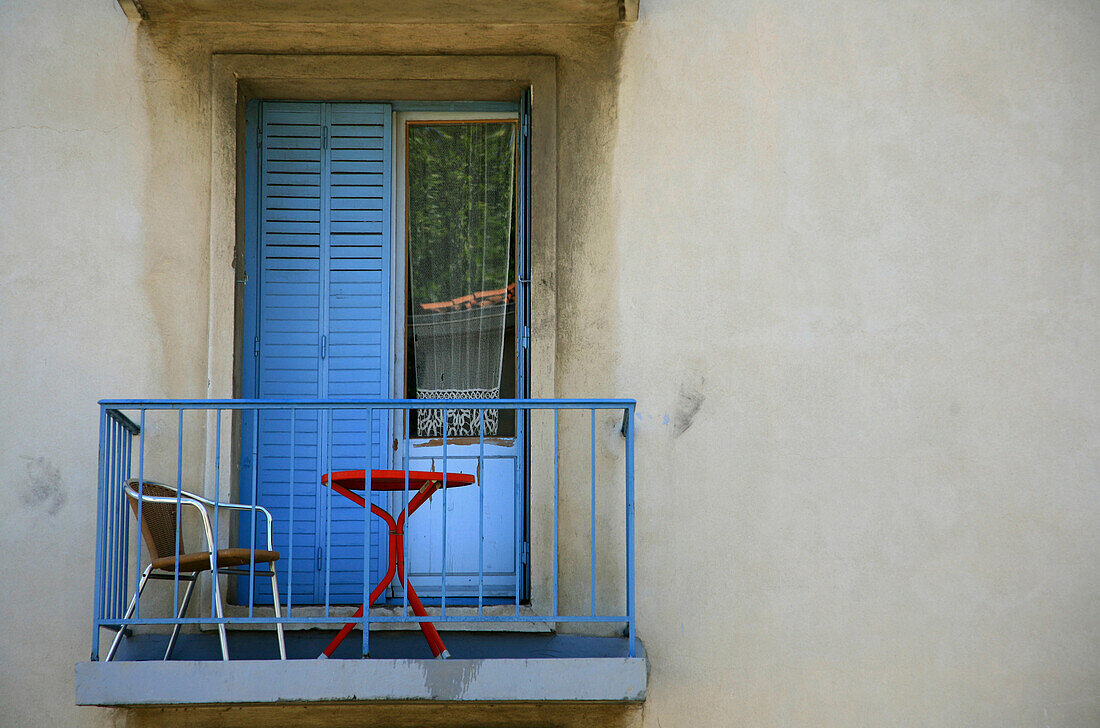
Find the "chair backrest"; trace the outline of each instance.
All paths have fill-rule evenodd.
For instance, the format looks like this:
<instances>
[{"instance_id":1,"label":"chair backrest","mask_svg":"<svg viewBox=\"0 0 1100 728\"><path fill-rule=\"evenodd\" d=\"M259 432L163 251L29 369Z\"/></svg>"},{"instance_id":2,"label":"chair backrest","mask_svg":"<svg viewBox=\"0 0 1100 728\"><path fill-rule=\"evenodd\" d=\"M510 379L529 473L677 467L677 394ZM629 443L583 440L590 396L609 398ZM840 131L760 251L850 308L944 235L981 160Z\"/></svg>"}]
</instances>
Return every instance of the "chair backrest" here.
<instances>
[{"instance_id":1,"label":"chair backrest","mask_svg":"<svg viewBox=\"0 0 1100 728\"><path fill-rule=\"evenodd\" d=\"M141 509L140 519L142 534L152 559L176 555L176 539L177 507L175 503L158 503L142 498L140 503ZM140 485L140 493L145 496L177 498L177 490L170 486L146 480ZM132 511L137 519L139 507L139 479L129 479L126 490ZM187 553L181 533L180 538L179 553Z\"/></svg>"}]
</instances>

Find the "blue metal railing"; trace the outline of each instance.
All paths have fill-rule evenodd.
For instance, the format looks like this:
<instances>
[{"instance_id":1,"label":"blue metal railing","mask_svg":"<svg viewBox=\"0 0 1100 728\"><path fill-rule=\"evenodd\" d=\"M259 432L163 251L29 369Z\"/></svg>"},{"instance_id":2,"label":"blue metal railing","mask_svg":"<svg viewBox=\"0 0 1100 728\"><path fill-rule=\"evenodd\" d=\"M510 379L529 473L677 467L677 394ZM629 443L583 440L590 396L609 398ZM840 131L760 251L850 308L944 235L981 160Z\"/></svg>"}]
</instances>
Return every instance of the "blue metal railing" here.
<instances>
[{"instance_id":1,"label":"blue metal railing","mask_svg":"<svg viewBox=\"0 0 1100 728\"><path fill-rule=\"evenodd\" d=\"M622 623L628 640L630 657L635 655L634 452L634 399L459 400L361 399L201 400L182 399L100 400L99 482L92 657L98 659L101 628L124 630L136 625L235 624L306 624L320 627L355 622L362 629L363 655L369 655L370 623ZM401 614L372 614L369 608L357 619L332 614L327 582L331 571L331 558L324 566L325 589L323 616L295 615L289 602L282 617L255 614L256 570L268 568L252 559L248 565L247 616L224 616L216 588L199 618L175 614L175 607L169 617L142 615L138 575L142 574L143 550L131 537L131 517L142 534L144 505L130 509L125 483L134 477L140 488L150 471L150 448L156 450L159 472L176 471L176 554L180 554L182 538L181 504L188 500L185 491L212 493L214 503L222 503L232 479L221 471L233 458L223 458L223 414L242 418L273 410L291 413L290 452L292 474L295 455L295 418L302 412L329 414L343 410L366 412L369 424L378 410L403 419L407 433L412 410L443 409L443 423L448 423L448 411L479 410L479 435L465 442L477 445L478 474L484 474L486 410L511 410L532 420L540 412L554 413L528 425L529 434L552 446L553 473L532 472L540 464L528 462L522 471L553 486L551 553L532 553L527 567L537 559L550 561L551 592L528 603L520 583L530 584L519 559L521 537L517 528L513 613L485 614L484 490L478 482L478 560L476 612L447 613L447 487L442 488L442 591L437 614L418 616L409 611L408 580L400 591ZM597 453L597 411L621 411L622 469L599 468ZM257 549L256 534L266 512L257 502L259 466L253 464L250 502L243 504L250 548ZM184 444L184 412L201 411L207 416L199 426L206 452L188 457ZM562 573L560 558L565 538L575 538L574 551L588 549L587 580L574 571ZM621 494L622 521L597 518L597 493ZM371 551L368 508L364 508L363 603L368 602ZM277 565L281 580L294 573L293 524L296 508L292 497L289 510L291 547ZM576 464L571 473L587 471L587 488L566 486L562 461L564 454ZM613 570L612 587L598 591L598 556L623 566ZM406 478L403 505L409 505L410 442L406 437L402 460ZM569 412L588 413L587 421L563 430L562 421ZM184 484L185 463L190 474L199 466L206 474L202 483ZM260 456L254 427L252 442L240 444L241 455ZM211 507L213 540L218 540L221 507ZM445 424L442 442L442 472L447 472L449 441ZM181 574L175 570L173 582L173 605L179 605ZM569 498L570 518L563 533L561 497ZM587 501L587 533L583 534L577 508ZM598 595L622 608L600 611ZM543 518L527 505L523 517L530 522ZM152 436L146 419L155 416L160 424ZM538 603L549 604L548 614L533 613ZM363 469L372 469L369 441ZM562 613L562 602L578 606L569 613ZM318 459L329 443L318 442ZM175 434L163 423L175 420ZM166 453L174 453L175 462L168 465ZM402 563L408 564L408 539ZM583 581L590 598L583 601ZM586 434L586 447L576 440Z\"/></svg>"}]
</instances>

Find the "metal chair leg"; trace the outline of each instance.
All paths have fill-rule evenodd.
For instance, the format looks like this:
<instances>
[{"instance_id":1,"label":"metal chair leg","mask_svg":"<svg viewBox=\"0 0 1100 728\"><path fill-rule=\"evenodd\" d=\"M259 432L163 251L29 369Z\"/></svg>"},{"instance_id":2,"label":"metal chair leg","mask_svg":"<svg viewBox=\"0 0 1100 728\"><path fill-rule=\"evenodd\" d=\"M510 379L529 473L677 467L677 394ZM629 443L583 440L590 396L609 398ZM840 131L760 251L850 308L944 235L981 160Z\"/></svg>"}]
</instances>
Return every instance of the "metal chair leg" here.
<instances>
[{"instance_id":1,"label":"metal chair leg","mask_svg":"<svg viewBox=\"0 0 1100 728\"><path fill-rule=\"evenodd\" d=\"M282 617L279 593L274 563L271 563L271 581L273 596L273 602L275 615L278 620ZM276 627L280 656L280 660L287 660L286 653L284 629L282 622L277 622Z\"/></svg>"},{"instance_id":2,"label":"metal chair leg","mask_svg":"<svg viewBox=\"0 0 1100 728\"><path fill-rule=\"evenodd\" d=\"M219 619L223 619L223 612L218 575L217 569L211 571L212 585L214 596L216 614ZM220 642L223 657L223 661L229 661L229 655L226 630L224 622L219 621L218 625Z\"/></svg>"},{"instance_id":3,"label":"metal chair leg","mask_svg":"<svg viewBox=\"0 0 1100 728\"><path fill-rule=\"evenodd\" d=\"M192 575L188 582L188 585L181 605L178 611L175 624L163 659L166 661L169 660L182 625L179 620L183 618L190 601L195 583L197 580L197 575Z\"/></svg>"},{"instance_id":4,"label":"metal chair leg","mask_svg":"<svg viewBox=\"0 0 1100 728\"><path fill-rule=\"evenodd\" d=\"M149 565L143 572L139 584L138 592L131 600L125 613L124 620L129 618L135 610L137 601L146 585L153 566ZM111 661L115 654L125 631L125 627L120 627L106 656L105 661Z\"/></svg>"}]
</instances>

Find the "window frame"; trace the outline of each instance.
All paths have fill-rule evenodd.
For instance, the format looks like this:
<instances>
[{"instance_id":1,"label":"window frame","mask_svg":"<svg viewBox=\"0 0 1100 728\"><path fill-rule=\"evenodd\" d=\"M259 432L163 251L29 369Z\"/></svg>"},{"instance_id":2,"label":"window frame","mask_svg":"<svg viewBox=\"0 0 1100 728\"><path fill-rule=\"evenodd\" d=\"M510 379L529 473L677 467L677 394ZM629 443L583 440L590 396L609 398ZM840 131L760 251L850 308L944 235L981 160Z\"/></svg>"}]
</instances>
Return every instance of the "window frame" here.
<instances>
[{"instance_id":1,"label":"window frame","mask_svg":"<svg viewBox=\"0 0 1100 728\"><path fill-rule=\"evenodd\" d=\"M238 289L244 270L244 107L251 98L358 100L370 98L424 99L424 103L453 103L456 98L483 102L515 101L528 89L531 97L530 222L531 257L527 276L531 283L530 377L525 395L537 398L555 397L557 198L556 58L537 55L479 56L266 55L227 53L212 55L210 92L211 170L207 398L230 398L240 393L241 339ZM545 613L550 609L552 581L549 555L553 546L553 432L542 426L529 432L527 512L531 561L528 568L531 611ZM213 489L216 450L214 416L210 414L204 434L204 488ZM228 427L222 429L222 468L228 476L238 471L238 433Z\"/></svg>"},{"instance_id":2,"label":"window frame","mask_svg":"<svg viewBox=\"0 0 1100 728\"><path fill-rule=\"evenodd\" d=\"M393 254L391 279L392 371L391 390L396 397L409 397L410 383L408 379L406 353L408 332L408 294L407 275L408 271L407 208L408 194L405 164L407 149L407 124L436 121L450 123L489 121L514 121L519 132L520 118L519 104L481 104L474 102L455 104L394 104L390 103L393 108L393 162L392 175L393 183L392 224L391 237ZM522 386L527 377L526 367L518 362L512 362L515 369L515 391L517 397L522 397ZM513 254L518 279L523 234L517 229L516 249ZM523 324L517 299L515 350L518 354L522 343L518 327ZM524 190L517 189L517 216L525 208L521 201ZM523 141L517 132L517 150L522 151ZM518 432L509 437L519 437ZM395 425L393 432L399 432Z\"/></svg>"}]
</instances>

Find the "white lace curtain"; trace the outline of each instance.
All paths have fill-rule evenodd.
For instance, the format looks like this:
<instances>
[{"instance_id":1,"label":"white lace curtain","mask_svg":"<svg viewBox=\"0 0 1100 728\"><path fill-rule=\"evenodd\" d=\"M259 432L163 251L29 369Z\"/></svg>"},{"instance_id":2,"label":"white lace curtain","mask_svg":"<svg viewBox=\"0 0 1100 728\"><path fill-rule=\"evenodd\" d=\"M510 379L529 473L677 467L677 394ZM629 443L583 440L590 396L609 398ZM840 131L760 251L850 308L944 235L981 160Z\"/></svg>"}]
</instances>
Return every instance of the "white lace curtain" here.
<instances>
[{"instance_id":1,"label":"white lace curtain","mask_svg":"<svg viewBox=\"0 0 1100 728\"><path fill-rule=\"evenodd\" d=\"M410 327L413 339L417 398L425 399L499 398L507 311L515 295L509 280L514 207L515 122L411 122L407 127L408 249L411 298ZM478 436L482 429L481 411L466 409L448 410L447 436ZM443 410L420 409L417 423L419 436L436 437L443 435ZM485 411L484 434L497 435L499 410Z\"/></svg>"}]
</instances>

